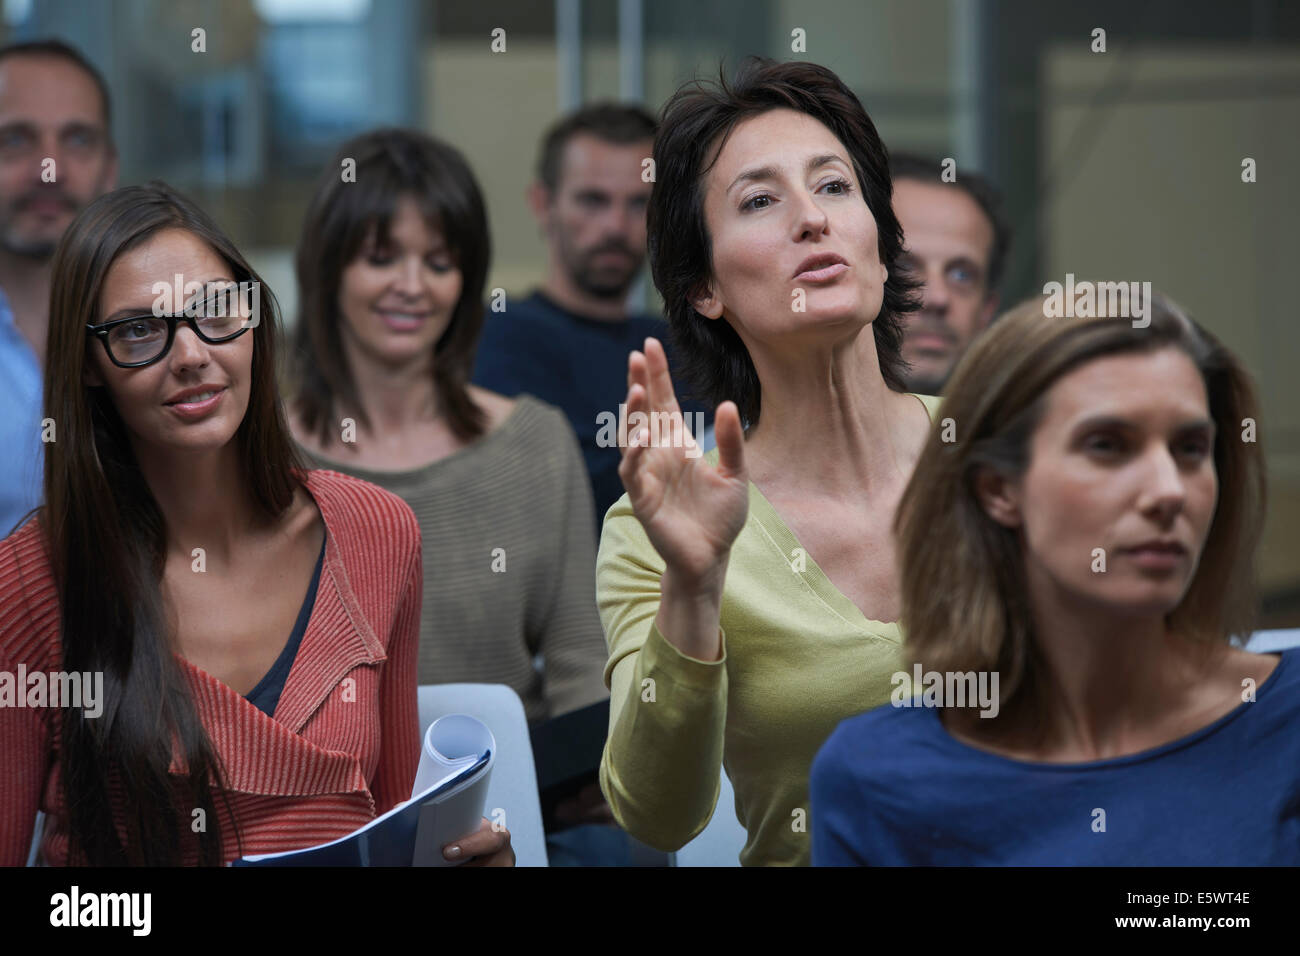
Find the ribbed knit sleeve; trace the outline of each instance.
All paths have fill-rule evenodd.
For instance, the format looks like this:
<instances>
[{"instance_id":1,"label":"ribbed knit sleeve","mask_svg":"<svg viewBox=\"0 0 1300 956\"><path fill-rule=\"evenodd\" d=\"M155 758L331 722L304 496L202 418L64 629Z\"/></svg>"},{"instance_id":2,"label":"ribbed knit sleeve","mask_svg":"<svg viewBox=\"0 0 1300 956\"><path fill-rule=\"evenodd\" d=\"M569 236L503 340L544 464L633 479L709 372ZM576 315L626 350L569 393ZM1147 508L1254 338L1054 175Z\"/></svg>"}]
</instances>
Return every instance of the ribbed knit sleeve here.
<instances>
[{"instance_id":1,"label":"ribbed knit sleeve","mask_svg":"<svg viewBox=\"0 0 1300 956\"><path fill-rule=\"evenodd\" d=\"M597 598L610 652L605 675L611 686L610 728L600 768L601 787L618 823L638 840L663 851L675 851L695 837L710 820L718 799L727 705L726 633L721 660L706 663L683 655L655 627L664 563L646 536L625 494L606 515L597 561Z\"/></svg>"},{"instance_id":2,"label":"ribbed knit sleeve","mask_svg":"<svg viewBox=\"0 0 1300 956\"><path fill-rule=\"evenodd\" d=\"M411 797L421 748L418 708L417 664L423 584L422 555L419 528L409 510L405 508L408 525L407 571L391 634L386 644L387 655L380 687L381 725L381 754L378 770L370 786L375 802L376 813L381 814Z\"/></svg>"},{"instance_id":3,"label":"ribbed knit sleeve","mask_svg":"<svg viewBox=\"0 0 1300 956\"><path fill-rule=\"evenodd\" d=\"M25 694L26 688L17 684L20 673L50 672L57 669L57 595L40 542L37 522L32 520L0 543L0 671L13 695ZM17 698L8 698L0 688L0 758L4 766L0 778L0 866L22 866L27 859L51 753L49 720L59 712L53 708L17 706Z\"/></svg>"}]
</instances>

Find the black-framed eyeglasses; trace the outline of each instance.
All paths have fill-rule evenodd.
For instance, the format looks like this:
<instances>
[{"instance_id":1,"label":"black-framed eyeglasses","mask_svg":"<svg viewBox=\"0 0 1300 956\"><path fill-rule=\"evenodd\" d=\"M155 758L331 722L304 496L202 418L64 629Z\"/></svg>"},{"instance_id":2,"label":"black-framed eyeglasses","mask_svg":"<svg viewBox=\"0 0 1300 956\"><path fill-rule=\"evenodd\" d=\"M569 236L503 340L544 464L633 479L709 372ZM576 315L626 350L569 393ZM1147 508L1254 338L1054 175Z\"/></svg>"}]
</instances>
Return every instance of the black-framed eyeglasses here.
<instances>
[{"instance_id":1,"label":"black-framed eyeglasses","mask_svg":"<svg viewBox=\"0 0 1300 956\"><path fill-rule=\"evenodd\" d=\"M162 359L169 351L174 341L178 322L186 322L201 340L209 344L219 344L233 340L255 326L258 318L245 288L241 285L223 289L200 303L193 303L179 313L168 315L146 314L121 318L100 324L87 324L87 334L97 336L110 360L118 367L135 368L149 365Z\"/></svg>"}]
</instances>

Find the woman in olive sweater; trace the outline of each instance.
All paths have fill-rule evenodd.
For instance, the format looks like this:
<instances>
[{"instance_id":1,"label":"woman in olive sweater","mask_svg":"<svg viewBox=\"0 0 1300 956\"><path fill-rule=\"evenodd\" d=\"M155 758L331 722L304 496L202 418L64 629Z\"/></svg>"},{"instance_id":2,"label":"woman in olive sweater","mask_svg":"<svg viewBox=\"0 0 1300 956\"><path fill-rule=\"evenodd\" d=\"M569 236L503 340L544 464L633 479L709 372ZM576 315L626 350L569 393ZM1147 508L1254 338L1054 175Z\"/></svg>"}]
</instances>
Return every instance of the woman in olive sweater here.
<instances>
[{"instance_id":1,"label":"woman in olive sweater","mask_svg":"<svg viewBox=\"0 0 1300 956\"><path fill-rule=\"evenodd\" d=\"M666 851L695 837L715 811L722 766L734 783L737 816L748 831L743 864L809 864L808 775L813 756L841 719L886 701L900 663L899 594L890 527L896 506L928 434L938 401L905 393L899 316L911 309L912 283L893 267L902 249L885 149L857 98L832 72L812 64L750 60L730 85L687 87L670 100L653 151L657 179L648 211L650 261L688 377L716 406L716 451L702 457L685 441L637 441L637 417L678 411L662 348L653 338L630 358L627 415L631 438L619 471L628 493L606 514L598 560L598 600L610 649L611 719L601 784L617 819L633 836Z\"/></svg>"}]
</instances>

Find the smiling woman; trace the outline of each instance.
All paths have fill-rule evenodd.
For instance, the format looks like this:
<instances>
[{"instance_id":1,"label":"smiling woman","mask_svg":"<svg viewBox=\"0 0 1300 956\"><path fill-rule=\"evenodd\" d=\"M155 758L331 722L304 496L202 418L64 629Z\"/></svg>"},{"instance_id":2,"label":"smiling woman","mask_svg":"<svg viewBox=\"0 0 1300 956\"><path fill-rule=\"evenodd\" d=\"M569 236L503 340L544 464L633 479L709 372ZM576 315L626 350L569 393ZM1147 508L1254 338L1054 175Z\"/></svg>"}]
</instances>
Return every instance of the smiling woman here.
<instances>
[{"instance_id":1,"label":"smiling woman","mask_svg":"<svg viewBox=\"0 0 1300 956\"><path fill-rule=\"evenodd\" d=\"M181 275L207 288L261 282L237 250L196 205L161 183L119 190L92 203L69 227L54 258L44 412L59 428L46 453L45 507L0 544L0 605L8 612L0 623L0 662L32 669L103 673L104 712L0 709L0 748L11 763L3 784L0 864L23 861L38 808L48 815L39 853L43 863L135 864L222 863L244 854L299 848L342 836L410 796L419 748L414 660L422 575L418 525L401 500L360 481L303 469L289 439L274 380L278 320L274 296L266 289L260 312L213 318L202 308L162 317L151 312L155 285ZM485 832L461 841L467 852L510 859L508 835Z\"/></svg>"},{"instance_id":2,"label":"smiling woman","mask_svg":"<svg viewBox=\"0 0 1300 956\"><path fill-rule=\"evenodd\" d=\"M103 346L84 369L85 384L96 387L110 386L118 413L136 441L138 462L144 472L157 471L157 445L223 448L235 434L249 407L251 381L244 369L252 369L255 338L244 335L251 327L242 321L223 320L222 326L212 330L195 315L154 316L151 312L158 275L191 276L190 284L203 288L212 283L236 284L232 271L207 240L184 228L160 228L143 242L122 252L105 276L100 296L99 321L87 326ZM209 455L205 465L221 461L227 469L241 466L234 457ZM177 334L178 323L189 326L194 335ZM193 401L200 395L210 395L206 401ZM151 393L162 400L147 401Z\"/></svg>"},{"instance_id":3,"label":"smiling woman","mask_svg":"<svg viewBox=\"0 0 1300 956\"><path fill-rule=\"evenodd\" d=\"M512 400L468 383L483 317L483 297L490 247L486 211L474 174L455 148L413 130L377 130L343 144L322 175L306 217L297 259L302 313L298 325L298 382L290 420L300 447L314 464L378 484L407 501L420 522L426 549L418 672L421 683L506 683L520 695L530 721L560 714L602 700L603 641L594 598L593 505L581 453L563 412L528 395ZM355 160L356 182L343 182L338 171L345 159Z\"/></svg>"}]
</instances>

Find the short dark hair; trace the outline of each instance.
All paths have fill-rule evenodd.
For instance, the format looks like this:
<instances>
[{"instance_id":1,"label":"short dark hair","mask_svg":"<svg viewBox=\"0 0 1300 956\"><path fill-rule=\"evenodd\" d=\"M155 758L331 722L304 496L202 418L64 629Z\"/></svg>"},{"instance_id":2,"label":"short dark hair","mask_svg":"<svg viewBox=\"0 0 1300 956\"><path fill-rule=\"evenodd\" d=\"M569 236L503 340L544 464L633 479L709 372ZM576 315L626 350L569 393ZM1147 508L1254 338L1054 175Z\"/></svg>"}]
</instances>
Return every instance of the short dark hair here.
<instances>
[{"instance_id":1,"label":"short dark hair","mask_svg":"<svg viewBox=\"0 0 1300 956\"><path fill-rule=\"evenodd\" d=\"M62 41L53 39L27 41L0 46L0 63L8 58L21 55L54 57L63 59L82 69L92 79L100 94L102 103L105 129L109 134L109 140L111 144L111 102L108 87L102 75L79 50Z\"/></svg>"},{"instance_id":2,"label":"short dark hair","mask_svg":"<svg viewBox=\"0 0 1300 956\"><path fill-rule=\"evenodd\" d=\"M744 343L729 322L708 320L697 313L690 301L707 283L713 267L711 241L704 215L704 178L721 153L729 134L741 121L777 108L795 109L821 121L845 145L862 189L862 197L876 221L879 258L888 271L881 311L871 324L883 379L891 390L906 391L901 316L918 308L914 293L920 283L894 265L903 248L903 233L891 206L892 189L886 148L857 96L829 68L808 62L780 62L764 57L747 57L729 84L720 66L718 82L696 80L680 88L665 105L653 155L656 178L647 211L648 251L653 279L663 299L681 371L702 397L716 406L727 399L736 403L743 423L757 424L761 408L760 381Z\"/></svg>"},{"instance_id":3,"label":"short dark hair","mask_svg":"<svg viewBox=\"0 0 1300 956\"><path fill-rule=\"evenodd\" d=\"M967 194L979 207L992 226L993 240L988 262L986 287L991 294L1001 280L1012 236L1011 226L1005 215L1001 193L989 180L977 173L963 168L951 183L943 179L943 163L939 160L911 153L898 152L891 156L891 172L894 181L909 180L955 188Z\"/></svg>"},{"instance_id":4,"label":"short dark hair","mask_svg":"<svg viewBox=\"0 0 1300 956\"><path fill-rule=\"evenodd\" d=\"M400 198L413 196L429 228L440 233L462 276L462 288L448 326L433 348L433 377L438 397L454 433L466 441L484 433L486 413L472 400L467 389L484 316L483 295L491 253L486 208L479 185L463 155L451 145L415 130L385 128L362 134L344 143L319 178L306 215L296 257L300 314L295 332L297 383L296 407L306 431L318 433L325 448L332 442L330 417L340 403L370 428L342 347L339 295L342 272L360 253L373 230L377 242L385 243ZM354 162L355 181L344 181L345 162Z\"/></svg>"},{"instance_id":5,"label":"short dark hair","mask_svg":"<svg viewBox=\"0 0 1300 956\"><path fill-rule=\"evenodd\" d=\"M633 104L604 101L591 104L561 119L551 126L544 136L537 162L537 177L547 189L553 193L559 184L561 165L564 151L570 139L579 134L589 134L609 143L624 145L654 138L656 131L655 118L642 107Z\"/></svg>"}]
</instances>

